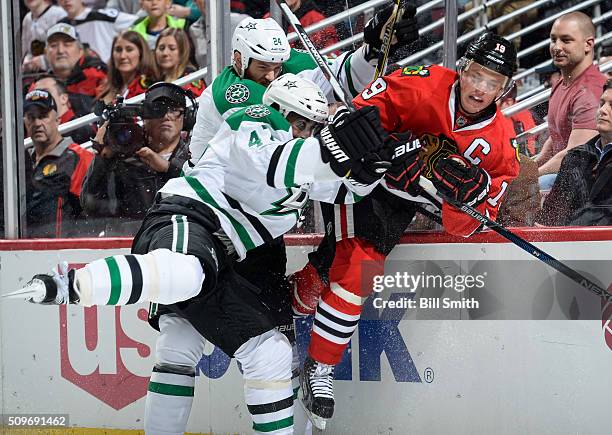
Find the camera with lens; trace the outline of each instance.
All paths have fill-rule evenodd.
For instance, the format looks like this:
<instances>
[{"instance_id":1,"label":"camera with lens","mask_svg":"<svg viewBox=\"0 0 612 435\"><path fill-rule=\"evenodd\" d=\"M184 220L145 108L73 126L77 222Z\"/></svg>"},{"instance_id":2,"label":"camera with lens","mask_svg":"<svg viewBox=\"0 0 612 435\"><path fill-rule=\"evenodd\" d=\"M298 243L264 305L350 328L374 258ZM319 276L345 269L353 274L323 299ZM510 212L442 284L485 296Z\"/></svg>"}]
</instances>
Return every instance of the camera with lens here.
<instances>
[{"instance_id":1,"label":"camera with lens","mask_svg":"<svg viewBox=\"0 0 612 435\"><path fill-rule=\"evenodd\" d=\"M128 157L132 156L141 148L146 145L146 139L144 130L139 120L163 118L168 110L168 106L164 104L155 103L145 100L139 103L125 103L123 97L118 96L116 100L113 104L105 104L100 102L93 112L104 120L108 122L107 129L104 138L104 147L108 146L114 154L119 157Z\"/></svg>"}]
</instances>

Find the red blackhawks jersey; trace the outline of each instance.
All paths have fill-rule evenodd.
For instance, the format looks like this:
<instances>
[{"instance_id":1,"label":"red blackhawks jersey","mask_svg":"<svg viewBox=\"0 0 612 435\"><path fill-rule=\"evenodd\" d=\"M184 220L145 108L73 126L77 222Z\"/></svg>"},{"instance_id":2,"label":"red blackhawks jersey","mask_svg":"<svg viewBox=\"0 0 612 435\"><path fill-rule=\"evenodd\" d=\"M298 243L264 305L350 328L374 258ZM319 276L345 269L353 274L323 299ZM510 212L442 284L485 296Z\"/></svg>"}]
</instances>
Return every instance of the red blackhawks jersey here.
<instances>
[{"instance_id":1,"label":"red blackhawks jersey","mask_svg":"<svg viewBox=\"0 0 612 435\"><path fill-rule=\"evenodd\" d=\"M519 171L518 151L514 135L498 109L492 116L469 123L458 114L455 88L458 75L455 71L434 65L405 67L375 81L353 100L356 107L371 105L379 107L383 127L390 132L411 132L418 137L423 148L422 155L426 163L424 177L432 178L432 164L438 159L453 154L458 154L487 171L492 179L488 199L475 208L495 221L503 197L511 180L517 176ZM446 231L454 235L469 236L481 225L476 220L444 202L442 212L443 225Z\"/></svg>"}]
</instances>

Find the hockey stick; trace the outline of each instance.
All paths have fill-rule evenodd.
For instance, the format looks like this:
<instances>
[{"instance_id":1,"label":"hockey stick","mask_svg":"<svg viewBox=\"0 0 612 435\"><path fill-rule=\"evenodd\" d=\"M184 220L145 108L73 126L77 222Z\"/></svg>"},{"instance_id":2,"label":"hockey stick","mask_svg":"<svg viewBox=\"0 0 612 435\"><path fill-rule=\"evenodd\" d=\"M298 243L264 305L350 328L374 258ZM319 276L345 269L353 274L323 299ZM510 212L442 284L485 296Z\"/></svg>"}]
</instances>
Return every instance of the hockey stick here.
<instances>
[{"instance_id":1,"label":"hockey stick","mask_svg":"<svg viewBox=\"0 0 612 435\"><path fill-rule=\"evenodd\" d=\"M384 75L387 67L389 54L395 25L399 17L403 16L406 0L394 0L394 7L392 12L384 27L384 30L380 52L378 58L374 79L376 79Z\"/></svg>"},{"instance_id":2,"label":"hockey stick","mask_svg":"<svg viewBox=\"0 0 612 435\"><path fill-rule=\"evenodd\" d=\"M335 94L346 107L353 112L354 108L352 102L352 98L349 97L346 92L339 83L326 62L321 55L304 29L299 20L291 10L284 0L276 0L279 6L292 26L293 26L300 41L316 63L328 80Z\"/></svg>"},{"instance_id":3,"label":"hockey stick","mask_svg":"<svg viewBox=\"0 0 612 435\"><path fill-rule=\"evenodd\" d=\"M581 286L595 294L612 302L612 294L599 286L578 272L553 257L509 230L500 224L488 218L469 205L461 203L446 196L442 195L443 199L450 204L473 218L499 234L525 251L569 278ZM420 176L419 184L427 194L435 196L434 188L431 183L424 183L424 178Z\"/></svg>"}]
</instances>

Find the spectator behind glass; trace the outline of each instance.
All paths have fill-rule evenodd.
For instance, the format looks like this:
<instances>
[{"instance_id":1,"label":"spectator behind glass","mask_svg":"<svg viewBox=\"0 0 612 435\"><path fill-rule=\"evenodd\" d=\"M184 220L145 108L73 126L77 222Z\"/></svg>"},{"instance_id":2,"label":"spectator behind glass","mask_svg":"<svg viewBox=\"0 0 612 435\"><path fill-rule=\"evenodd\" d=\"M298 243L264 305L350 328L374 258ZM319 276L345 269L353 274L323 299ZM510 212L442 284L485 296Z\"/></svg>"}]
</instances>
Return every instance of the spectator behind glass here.
<instances>
[{"instance_id":1,"label":"spectator behind glass","mask_svg":"<svg viewBox=\"0 0 612 435\"><path fill-rule=\"evenodd\" d=\"M102 92L100 99L106 103L111 103L118 95L128 98L144 93L157 76L157 73L152 53L143 38L137 33L133 31L124 31L117 36L113 41L112 46L112 56L109 63L109 71L108 80L106 86Z\"/></svg>"},{"instance_id":2,"label":"spectator behind glass","mask_svg":"<svg viewBox=\"0 0 612 435\"><path fill-rule=\"evenodd\" d=\"M200 9L197 4L195 0L174 0L168 9L168 14L174 17L179 18L184 18L187 22L188 26L189 25L200 19L202 15Z\"/></svg>"},{"instance_id":3,"label":"spectator behind glass","mask_svg":"<svg viewBox=\"0 0 612 435\"><path fill-rule=\"evenodd\" d=\"M45 76L36 81L32 86L30 90L39 89L43 89L48 91L56 102L58 115L60 119L60 124L65 123L82 116L91 113L89 108L86 109L82 107L78 110L73 109L73 105L70 100L70 96L67 91L62 81L52 76ZM95 135L95 131L93 127L89 125L72 130L69 135L75 143L82 144L88 141ZM80 104L80 99L76 99L76 104Z\"/></svg>"},{"instance_id":4,"label":"spectator behind glass","mask_svg":"<svg viewBox=\"0 0 612 435\"><path fill-rule=\"evenodd\" d=\"M81 219L82 211L79 201L83 180L88 168L94 157L92 153L83 149L69 138L63 138L58 131L59 119L56 103L49 92L41 89L27 93L24 104L24 120L26 132L32 139L34 146L28 150L31 158L31 176L27 181L27 202L26 206L28 237L62 237L77 235L78 223Z\"/></svg>"},{"instance_id":5,"label":"spectator behind glass","mask_svg":"<svg viewBox=\"0 0 612 435\"><path fill-rule=\"evenodd\" d=\"M89 111L93 105L94 101L100 94L107 81L107 67L99 58L90 56L84 51L74 26L63 23L58 23L49 29L47 36L47 45L45 49L46 57L49 64L51 75L64 82L71 99L75 105Z\"/></svg>"},{"instance_id":6,"label":"spectator behind glass","mask_svg":"<svg viewBox=\"0 0 612 435\"><path fill-rule=\"evenodd\" d=\"M141 0L141 6L147 14L145 17L140 18L132 25L130 29L139 33L147 42L150 49L154 49L158 37L163 30L167 28L177 28L184 29L187 20L181 18L175 18L167 13L172 3L171 0Z\"/></svg>"},{"instance_id":7,"label":"spectator behind glass","mask_svg":"<svg viewBox=\"0 0 612 435\"><path fill-rule=\"evenodd\" d=\"M188 158L189 151L187 143L181 138L181 132L184 128L186 105L185 91L176 85L161 82L151 87L145 98L145 103L157 108L162 107L166 112L161 118L144 120L142 142L133 146L135 152L113 142L116 138L111 137L111 127L101 126L95 141L103 143L97 146L100 151L86 177L81 198L83 206L88 216L97 217L114 218L105 222L104 229L105 234L132 234L136 231L145 212L152 204L157 191L170 179L180 175L182 165ZM134 133L134 137L138 137L138 133Z\"/></svg>"},{"instance_id":8,"label":"spectator behind glass","mask_svg":"<svg viewBox=\"0 0 612 435\"><path fill-rule=\"evenodd\" d=\"M538 219L539 224L551 226L576 225L581 226L604 225L612 225L612 79L609 79L604 86L596 116L596 129L599 134L587 142L568 151L561 164L558 176L549 194L544 202L542 211Z\"/></svg>"},{"instance_id":9,"label":"spectator behind glass","mask_svg":"<svg viewBox=\"0 0 612 435\"><path fill-rule=\"evenodd\" d=\"M82 43L86 44L97 53L104 62L108 62L111 54L111 42L116 35L130 26L137 18L137 16L118 11L114 9L93 9L85 6L82 0L58 0L59 5L66 11L68 16L60 21L73 25L80 34Z\"/></svg>"},{"instance_id":10,"label":"spectator behind glass","mask_svg":"<svg viewBox=\"0 0 612 435\"><path fill-rule=\"evenodd\" d=\"M135 15L139 17L143 16L146 14L141 8L139 0L108 0L106 3L106 8L112 9L116 9L122 12Z\"/></svg>"},{"instance_id":11,"label":"spectator behind glass","mask_svg":"<svg viewBox=\"0 0 612 435\"><path fill-rule=\"evenodd\" d=\"M157 67L161 79L166 82L172 82L179 78L196 71L195 67L191 64L189 59L191 48L189 38L183 29L166 28L160 35L157 41L154 53ZM200 79L191 82L183 86L183 88L191 91L194 96L199 96L205 88L204 80Z\"/></svg>"},{"instance_id":12,"label":"spectator behind glass","mask_svg":"<svg viewBox=\"0 0 612 435\"><path fill-rule=\"evenodd\" d=\"M520 227L534 225L536 215L540 208L541 198L538 183L538 166L529 156L534 154L535 139L533 137L520 141L516 138L513 142L517 149L519 164L519 174L509 185L505 199L500 208L497 221L505 226ZM536 126L530 111L526 109L509 117L504 117L510 130L515 132L516 136ZM510 91L497 102L498 107L503 110L515 104L517 93L516 83Z\"/></svg>"},{"instance_id":13,"label":"spectator behind glass","mask_svg":"<svg viewBox=\"0 0 612 435\"><path fill-rule=\"evenodd\" d=\"M590 18L582 12L572 12L562 16L554 21L550 34L550 53L554 64L561 72L562 78L553 86L549 103L548 120L550 137L544 144L541 153L535 158L539 166L540 184L541 189L548 189L553 182L562 160L570 149L586 142L597 134L595 127L595 117L602 86L606 80L593 63L595 36L595 28Z\"/></svg>"},{"instance_id":14,"label":"spectator behind glass","mask_svg":"<svg viewBox=\"0 0 612 435\"><path fill-rule=\"evenodd\" d=\"M24 72L33 72L46 70L47 67L44 56L44 50L48 29L66 16L66 12L58 6L53 5L50 0L23 0L29 11L25 16L22 22L22 68Z\"/></svg>"},{"instance_id":15,"label":"spectator behind glass","mask_svg":"<svg viewBox=\"0 0 612 435\"><path fill-rule=\"evenodd\" d=\"M506 118L512 123L512 130L518 135L535 127L536 123L532 114L529 109L525 109ZM531 136L521 140L519 140L519 148L521 153L530 156L536 155L535 144L535 136ZM497 103L502 111L512 106L516 103L517 91L517 87L516 85Z\"/></svg>"},{"instance_id":16,"label":"spectator behind glass","mask_svg":"<svg viewBox=\"0 0 612 435\"><path fill-rule=\"evenodd\" d=\"M206 34L206 18L205 20L206 7L205 0L194 0L201 13L201 17L189 27L189 34L194 45L195 59L199 67L203 68L207 66L207 44L208 40ZM233 33L235 29L242 20L248 16L243 14L234 12L233 8L230 17L231 32Z\"/></svg>"},{"instance_id":17,"label":"spectator behind glass","mask_svg":"<svg viewBox=\"0 0 612 435\"><path fill-rule=\"evenodd\" d=\"M602 44L600 56L599 60L599 64L602 65L608 62L612 62L612 39L608 39ZM606 74L607 79L612 78L612 70L609 70Z\"/></svg>"},{"instance_id":18,"label":"spectator behind glass","mask_svg":"<svg viewBox=\"0 0 612 435\"><path fill-rule=\"evenodd\" d=\"M286 0L287 4L299 20L303 27L307 27L320 21L326 18L313 0ZM316 48L320 50L338 42L338 37L334 26L330 25L316 32L309 35ZM283 15L283 22L282 26L286 33L292 33L294 30ZM298 47L299 42L292 42L291 46ZM264 15L264 19L270 16L269 12Z\"/></svg>"}]
</instances>

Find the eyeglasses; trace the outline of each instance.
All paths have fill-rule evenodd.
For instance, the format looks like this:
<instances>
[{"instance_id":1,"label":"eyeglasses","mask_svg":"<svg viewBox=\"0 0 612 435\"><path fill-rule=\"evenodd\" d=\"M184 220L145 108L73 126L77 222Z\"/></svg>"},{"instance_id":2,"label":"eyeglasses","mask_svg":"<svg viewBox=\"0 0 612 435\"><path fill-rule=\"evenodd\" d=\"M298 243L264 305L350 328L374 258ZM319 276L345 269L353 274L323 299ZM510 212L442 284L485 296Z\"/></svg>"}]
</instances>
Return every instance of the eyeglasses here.
<instances>
[{"instance_id":1,"label":"eyeglasses","mask_svg":"<svg viewBox=\"0 0 612 435\"><path fill-rule=\"evenodd\" d=\"M469 84L480 90L484 92L490 93L499 91L503 88L504 84L499 82L498 80L490 79L485 77L477 71L475 72L470 69L467 69L462 72L461 76L466 79Z\"/></svg>"},{"instance_id":2,"label":"eyeglasses","mask_svg":"<svg viewBox=\"0 0 612 435\"><path fill-rule=\"evenodd\" d=\"M169 109L168 110L164 116L166 116L171 120L176 120L183 116L185 111L182 109L177 109L179 108L171 109L173 108Z\"/></svg>"}]
</instances>

